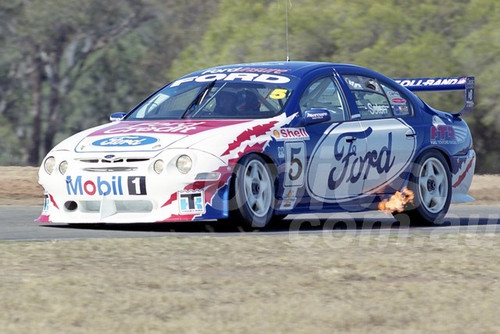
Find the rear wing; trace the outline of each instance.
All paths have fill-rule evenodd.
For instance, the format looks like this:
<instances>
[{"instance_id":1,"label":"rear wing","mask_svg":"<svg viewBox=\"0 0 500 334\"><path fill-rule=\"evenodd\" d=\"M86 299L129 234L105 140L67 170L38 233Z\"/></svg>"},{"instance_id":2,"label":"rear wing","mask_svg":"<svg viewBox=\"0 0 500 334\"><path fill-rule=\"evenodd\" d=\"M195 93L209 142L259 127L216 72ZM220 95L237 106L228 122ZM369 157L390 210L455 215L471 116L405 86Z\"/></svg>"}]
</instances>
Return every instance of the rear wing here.
<instances>
[{"instance_id":1,"label":"rear wing","mask_svg":"<svg viewBox=\"0 0 500 334\"><path fill-rule=\"evenodd\" d=\"M461 90L465 90L465 104L461 111L452 114L456 116L463 116L472 112L474 105L474 77L446 77L444 78L415 78L393 79L399 84L412 91L440 91Z\"/></svg>"}]
</instances>

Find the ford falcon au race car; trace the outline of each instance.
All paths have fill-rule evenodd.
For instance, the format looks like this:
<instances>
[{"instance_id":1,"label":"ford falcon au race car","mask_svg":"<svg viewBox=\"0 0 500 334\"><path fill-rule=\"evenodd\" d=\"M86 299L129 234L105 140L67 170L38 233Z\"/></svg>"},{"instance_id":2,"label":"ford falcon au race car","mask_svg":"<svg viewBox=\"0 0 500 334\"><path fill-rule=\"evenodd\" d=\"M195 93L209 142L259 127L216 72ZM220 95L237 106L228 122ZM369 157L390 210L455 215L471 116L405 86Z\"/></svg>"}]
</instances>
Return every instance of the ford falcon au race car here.
<instances>
[{"instance_id":1,"label":"ford falcon au race car","mask_svg":"<svg viewBox=\"0 0 500 334\"><path fill-rule=\"evenodd\" d=\"M177 79L158 90L129 112L111 114L111 123L86 130L63 141L50 151L44 159L39 174L39 182L45 190L45 201L39 223L119 223L170 222L225 219L232 223L263 227L272 220L299 213L377 210L391 210L399 220L404 215L419 223L438 222L444 217L451 203L473 200L467 194L474 172L475 158L470 131L461 116L473 110L474 79L470 77L392 79L366 68L345 64L305 62L272 62L221 66L198 71ZM423 90L458 90L465 90L465 105L460 112L450 113L434 110L411 91ZM398 193L403 200L394 210L390 203Z\"/></svg>"}]
</instances>

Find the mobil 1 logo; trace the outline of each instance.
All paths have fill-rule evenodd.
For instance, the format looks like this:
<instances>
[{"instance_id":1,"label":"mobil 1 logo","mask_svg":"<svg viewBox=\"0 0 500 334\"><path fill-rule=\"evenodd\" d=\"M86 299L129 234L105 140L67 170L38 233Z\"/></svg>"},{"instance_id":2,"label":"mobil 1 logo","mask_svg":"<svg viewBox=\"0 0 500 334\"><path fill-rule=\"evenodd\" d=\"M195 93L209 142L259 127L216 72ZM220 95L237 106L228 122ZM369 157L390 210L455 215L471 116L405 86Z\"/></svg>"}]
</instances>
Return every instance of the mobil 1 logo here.
<instances>
[{"instance_id":1,"label":"mobil 1 logo","mask_svg":"<svg viewBox=\"0 0 500 334\"><path fill-rule=\"evenodd\" d=\"M106 196L111 195L115 196L134 195L147 195L146 184L146 176L130 176L126 177L120 176L103 177L99 176L95 179L91 178L87 178L80 175L75 177L67 175L66 180L66 189L68 195Z\"/></svg>"}]
</instances>

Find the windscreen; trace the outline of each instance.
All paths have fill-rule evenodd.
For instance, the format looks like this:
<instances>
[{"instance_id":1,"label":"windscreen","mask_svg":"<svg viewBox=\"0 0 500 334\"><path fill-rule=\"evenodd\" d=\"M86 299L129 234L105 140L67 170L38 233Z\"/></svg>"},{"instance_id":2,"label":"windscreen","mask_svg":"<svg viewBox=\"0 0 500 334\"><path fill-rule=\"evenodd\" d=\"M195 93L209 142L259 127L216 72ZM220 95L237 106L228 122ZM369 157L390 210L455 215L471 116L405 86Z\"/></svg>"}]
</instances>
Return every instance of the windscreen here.
<instances>
[{"instance_id":1,"label":"windscreen","mask_svg":"<svg viewBox=\"0 0 500 334\"><path fill-rule=\"evenodd\" d=\"M282 112L293 90L296 78L288 76L268 75L264 76L251 73L234 73L229 75L210 75L182 78L168 85L146 100L127 116L125 120L160 119L250 119L274 117Z\"/></svg>"}]
</instances>

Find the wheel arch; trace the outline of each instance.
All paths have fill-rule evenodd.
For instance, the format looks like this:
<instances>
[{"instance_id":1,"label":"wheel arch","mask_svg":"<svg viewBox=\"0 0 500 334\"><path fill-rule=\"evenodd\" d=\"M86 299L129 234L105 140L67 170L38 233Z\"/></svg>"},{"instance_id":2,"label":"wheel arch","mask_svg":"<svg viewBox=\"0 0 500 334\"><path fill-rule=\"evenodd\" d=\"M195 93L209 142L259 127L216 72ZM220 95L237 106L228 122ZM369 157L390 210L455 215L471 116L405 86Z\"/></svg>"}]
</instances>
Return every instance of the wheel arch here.
<instances>
[{"instance_id":1,"label":"wheel arch","mask_svg":"<svg viewBox=\"0 0 500 334\"><path fill-rule=\"evenodd\" d=\"M276 199L278 188L277 190L278 178L278 167L275 161L268 155L263 152L257 151L253 151L244 154L240 157L238 159L235 163L232 169L232 175L231 175L229 188L231 189L234 184L235 180L235 174L237 170L237 166L241 164L239 163L248 156L252 154L256 155L262 158L267 164L271 172L274 179L275 187L274 192L274 196Z\"/></svg>"},{"instance_id":2,"label":"wheel arch","mask_svg":"<svg viewBox=\"0 0 500 334\"><path fill-rule=\"evenodd\" d=\"M414 160L413 158L413 163L416 163L421 157L429 152L430 152L434 151L439 153L445 160L450 171L452 166L451 164L450 155L445 150L441 148L436 146L431 146L433 147L428 147L423 150L417 155L416 155Z\"/></svg>"}]
</instances>

